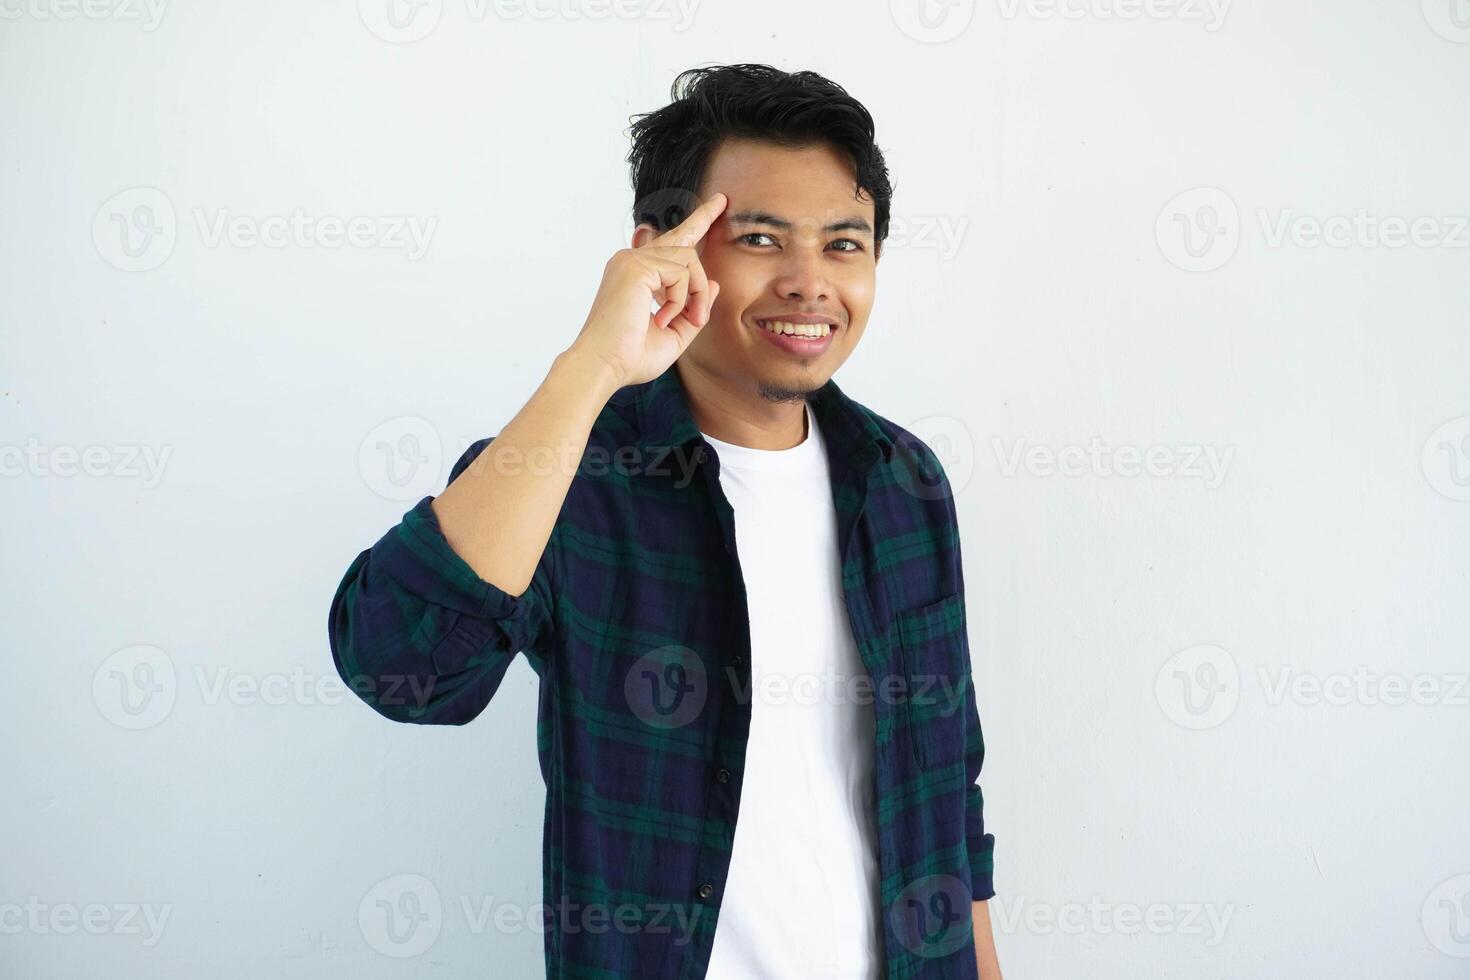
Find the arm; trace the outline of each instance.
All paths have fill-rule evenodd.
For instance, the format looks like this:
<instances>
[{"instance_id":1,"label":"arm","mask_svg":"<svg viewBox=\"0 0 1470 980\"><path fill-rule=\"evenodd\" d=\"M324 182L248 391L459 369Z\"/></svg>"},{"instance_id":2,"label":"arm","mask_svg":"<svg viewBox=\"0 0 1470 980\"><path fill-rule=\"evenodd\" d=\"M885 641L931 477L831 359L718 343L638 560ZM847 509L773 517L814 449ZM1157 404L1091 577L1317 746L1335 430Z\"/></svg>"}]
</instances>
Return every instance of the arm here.
<instances>
[{"instance_id":1,"label":"arm","mask_svg":"<svg viewBox=\"0 0 1470 980\"><path fill-rule=\"evenodd\" d=\"M583 422L602 393L597 367L577 354L558 357L546 380L502 434L471 446L454 467L448 488L437 499L426 497L372 547L356 556L334 596L329 617L329 639L338 674L355 693L386 718L421 724L464 724L476 717L489 702L516 653L523 650L539 673L543 642L550 630L555 556L548 546L552 525L570 485L572 467L547 466L533 454L526 465L524 449L540 438L574 441L579 459L592 422ZM494 465L496 459L516 459L512 451L521 451L522 466ZM490 447L513 446L498 456Z\"/></svg>"},{"instance_id":2,"label":"arm","mask_svg":"<svg viewBox=\"0 0 1470 980\"><path fill-rule=\"evenodd\" d=\"M727 202L723 194L714 194L675 228L637 247L618 251L608 262L592 309L575 343L558 357L550 375L527 404L496 438L496 449L470 471L475 478L449 487L433 505L447 540L480 577L515 595L526 588L555 524L593 425L607 399L622 386L652 380L670 367L709 318L719 284L706 279L696 248ZM653 302L662 304L656 316L648 313Z\"/></svg>"},{"instance_id":3,"label":"arm","mask_svg":"<svg viewBox=\"0 0 1470 980\"><path fill-rule=\"evenodd\" d=\"M972 919L979 980L1003 980L995 947L987 900L972 902Z\"/></svg>"},{"instance_id":4,"label":"arm","mask_svg":"<svg viewBox=\"0 0 1470 980\"><path fill-rule=\"evenodd\" d=\"M995 894L993 886L993 863L994 835L986 832L983 815L984 802L978 780L984 757L984 742L973 690L973 681L967 678L966 690L967 770L967 789L966 832L973 892L972 919L979 980L1002 980L989 914L988 901Z\"/></svg>"},{"instance_id":5,"label":"arm","mask_svg":"<svg viewBox=\"0 0 1470 980\"><path fill-rule=\"evenodd\" d=\"M467 478L452 482L431 506L449 545L479 577L512 595L520 595L530 585L584 451L594 420L619 384L604 360L573 347L558 355L549 374L522 409L495 438L494 443L468 467Z\"/></svg>"},{"instance_id":6,"label":"arm","mask_svg":"<svg viewBox=\"0 0 1470 980\"><path fill-rule=\"evenodd\" d=\"M965 660L966 776L966 834L972 885L972 922L979 980L1003 980L998 959L987 901L994 896L993 877L994 835L986 832L984 818L984 797L978 782L984 762L985 748L974 688L972 669L967 656ZM960 593L964 593L963 558L952 494L945 493L955 533L953 555L956 579ZM966 621L962 630L968 653L968 625L966 612Z\"/></svg>"},{"instance_id":7,"label":"arm","mask_svg":"<svg viewBox=\"0 0 1470 980\"><path fill-rule=\"evenodd\" d=\"M539 674L545 663L543 645L551 630L556 547L547 547L598 414L617 388L657 377L677 359L708 319L719 285L704 275L696 247L727 201L716 193L672 230L633 249L622 249L608 261L594 305L576 341L556 359L542 384L502 432L471 447L454 467L447 489L437 498L425 497L385 536L351 563L334 597L329 617L330 644L339 676L370 706L392 720L427 724L464 724L478 715L493 695L515 653L524 650Z\"/></svg>"}]
</instances>

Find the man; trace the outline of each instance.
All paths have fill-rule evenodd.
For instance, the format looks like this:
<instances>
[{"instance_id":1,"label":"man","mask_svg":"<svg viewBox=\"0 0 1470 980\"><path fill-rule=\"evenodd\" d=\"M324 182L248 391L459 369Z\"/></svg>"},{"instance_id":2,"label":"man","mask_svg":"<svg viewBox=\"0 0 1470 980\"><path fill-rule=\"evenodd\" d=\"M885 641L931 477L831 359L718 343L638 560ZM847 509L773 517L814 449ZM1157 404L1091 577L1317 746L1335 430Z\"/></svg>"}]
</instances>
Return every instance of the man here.
<instances>
[{"instance_id":1,"label":"man","mask_svg":"<svg viewBox=\"0 0 1470 980\"><path fill-rule=\"evenodd\" d=\"M426 498L348 569L330 610L331 643L339 674L382 715L410 723L465 724L483 710L520 650L540 676L538 751L548 789L544 845L547 973L554 977L702 978L1000 978L988 915L994 837L985 832L978 776L985 753L971 681L956 513L941 466L920 440L846 396L830 378L861 340L871 309L892 191L868 112L837 85L815 74L738 64L686 72L674 85L674 102L634 124L635 231L631 245L610 259L586 322L523 408L498 434L469 448L438 498Z\"/></svg>"}]
</instances>

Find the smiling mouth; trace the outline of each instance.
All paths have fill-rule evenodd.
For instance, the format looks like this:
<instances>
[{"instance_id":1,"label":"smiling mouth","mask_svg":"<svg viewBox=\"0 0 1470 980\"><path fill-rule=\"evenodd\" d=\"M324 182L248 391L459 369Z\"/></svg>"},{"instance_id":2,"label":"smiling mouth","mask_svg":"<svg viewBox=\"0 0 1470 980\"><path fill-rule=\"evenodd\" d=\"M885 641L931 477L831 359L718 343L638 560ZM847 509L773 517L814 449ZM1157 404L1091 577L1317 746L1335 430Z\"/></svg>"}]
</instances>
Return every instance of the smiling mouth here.
<instances>
[{"instance_id":1,"label":"smiling mouth","mask_svg":"<svg viewBox=\"0 0 1470 980\"><path fill-rule=\"evenodd\" d=\"M802 339L824 339L837 329L834 325L825 322L815 323L796 323L779 319L757 320L757 327L772 335L791 337Z\"/></svg>"},{"instance_id":2,"label":"smiling mouth","mask_svg":"<svg viewBox=\"0 0 1470 980\"><path fill-rule=\"evenodd\" d=\"M795 323L778 317L767 320L755 320L755 328L763 337L765 341L786 355L809 361L819 358L831 348L836 331L840 329L836 324L826 322L808 323Z\"/></svg>"}]
</instances>

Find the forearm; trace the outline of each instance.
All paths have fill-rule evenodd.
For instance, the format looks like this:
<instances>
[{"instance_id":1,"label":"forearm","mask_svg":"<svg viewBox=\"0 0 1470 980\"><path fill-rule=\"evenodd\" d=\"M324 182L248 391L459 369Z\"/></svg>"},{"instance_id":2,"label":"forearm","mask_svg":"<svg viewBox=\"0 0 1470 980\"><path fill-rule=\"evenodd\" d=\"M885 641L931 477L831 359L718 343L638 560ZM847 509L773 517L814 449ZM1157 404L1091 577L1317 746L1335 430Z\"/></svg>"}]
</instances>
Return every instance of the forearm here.
<instances>
[{"instance_id":1,"label":"forearm","mask_svg":"<svg viewBox=\"0 0 1470 980\"><path fill-rule=\"evenodd\" d=\"M617 386L605 362L571 348L557 356L547 376L518 414L500 431L474 462L433 501L432 507L446 541L477 575L512 595L521 595L532 580L585 448L593 423Z\"/></svg>"},{"instance_id":2,"label":"forearm","mask_svg":"<svg viewBox=\"0 0 1470 980\"><path fill-rule=\"evenodd\" d=\"M977 901L972 903L972 918L979 980L1003 980L995 946L989 914L988 901Z\"/></svg>"}]
</instances>

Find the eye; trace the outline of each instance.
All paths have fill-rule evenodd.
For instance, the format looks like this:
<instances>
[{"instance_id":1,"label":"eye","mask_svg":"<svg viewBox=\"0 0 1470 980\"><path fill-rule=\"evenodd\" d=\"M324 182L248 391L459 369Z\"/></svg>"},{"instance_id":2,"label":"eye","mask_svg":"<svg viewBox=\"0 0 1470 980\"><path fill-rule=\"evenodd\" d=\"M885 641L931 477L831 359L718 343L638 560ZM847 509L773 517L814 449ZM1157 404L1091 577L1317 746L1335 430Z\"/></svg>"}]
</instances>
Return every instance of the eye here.
<instances>
[{"instance_id":1,"label":"eye","mask_svg":"<svg viewBox=\"0 0 1470 980\"><path fill-rule=\"evenodd\" d=\"M849 253L860 252L864 250L862 243L850 238L844 238L834 241L833 246L845 243L852 247L835 249L840 252ZM749 240L753 239L772 239L768 233L748 233L738 237L738 241L758 247L758 243Z\"/></svg>"}]
</instances>

